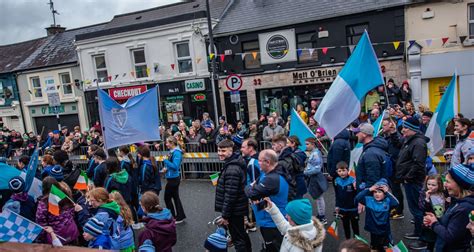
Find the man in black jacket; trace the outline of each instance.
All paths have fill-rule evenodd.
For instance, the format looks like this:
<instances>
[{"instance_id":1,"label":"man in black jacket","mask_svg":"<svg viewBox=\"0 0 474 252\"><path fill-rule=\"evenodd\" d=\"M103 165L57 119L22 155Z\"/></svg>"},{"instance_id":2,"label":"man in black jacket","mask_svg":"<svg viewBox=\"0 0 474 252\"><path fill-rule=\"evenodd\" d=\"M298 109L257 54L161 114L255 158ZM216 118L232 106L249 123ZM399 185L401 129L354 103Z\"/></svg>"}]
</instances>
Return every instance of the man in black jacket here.
<instances>
[{"instance_id":1,"label":"man in black jacket","mask_svg":"<svg viewBox=\"0 0 474 252\"><path fill-rule=\"evenodd\" d=\"M334 181L338 177L337 173L336 164L341 161L345 161L348 165L350 162L350 156L351 148L349 140L350 136L349 131L345 129L335 136L334 141L331 145L328 152L327 159L327 165L330 178Z\"/></svg>"},{"instance_id":2,"label":"man in black jacket","mask_svg":"<svg viewBox=\"0 0 474 252\"><path fill-rule=\"evenodd\" d=\"M414 218L415 224L415 229L413 233L407 234L406 233L405 238L415 240L419 239L422 230L423 214L418 205L420 193L426 174L425 164L427 156L427 145L428 139L420 133L419 128L420 124L418 120L412 117L404 121L402 127L402 134L405 139L400 151L398 159L396 163L396 176L398 180L402 181L405 189L405 194L410 211ZM412 244L413 245L409 247L421 249L425 246L420 241Z\"/></svg>"},{"instance_id":3,"label":"man in black jacket","mask_svg":"<svg viewBox=\"0 0 474 252\"><path fill-rule=\"evenodd\" d=\"M244 190L246 183L246 165L244 160L238 155L233 152L234 143L230 140L227 139L222 141L218 145L218 156L220 160L225 162L222 170L221 170L216 189L215 204L215 211L222 213L221 225L227 225L234 244L236 251L251 251L251 243L244 226L244 218L248 213L248 200L245 194Z\"/></svg>"}]
</instances>

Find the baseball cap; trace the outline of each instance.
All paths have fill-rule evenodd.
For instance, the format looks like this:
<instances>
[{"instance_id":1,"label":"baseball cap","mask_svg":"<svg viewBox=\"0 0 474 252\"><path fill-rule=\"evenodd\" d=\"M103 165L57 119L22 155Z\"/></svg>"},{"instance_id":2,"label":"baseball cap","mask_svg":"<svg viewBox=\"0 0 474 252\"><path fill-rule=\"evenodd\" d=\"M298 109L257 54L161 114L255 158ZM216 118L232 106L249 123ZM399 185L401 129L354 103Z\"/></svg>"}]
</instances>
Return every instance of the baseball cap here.
<instances>
[{"instance_id":1,"label":"baseball cap","mask_svg":"<svg viewBox=\"0 0 474 252\"><path fill-rule=\"evenodd\" d=\"M374 127L370 124L366 123L359 125L359 127L355 128L352 129L353 132L357 134L358 132L364 133L368 135L373 135L374 131Z\"/></svg>"}]
</instances>

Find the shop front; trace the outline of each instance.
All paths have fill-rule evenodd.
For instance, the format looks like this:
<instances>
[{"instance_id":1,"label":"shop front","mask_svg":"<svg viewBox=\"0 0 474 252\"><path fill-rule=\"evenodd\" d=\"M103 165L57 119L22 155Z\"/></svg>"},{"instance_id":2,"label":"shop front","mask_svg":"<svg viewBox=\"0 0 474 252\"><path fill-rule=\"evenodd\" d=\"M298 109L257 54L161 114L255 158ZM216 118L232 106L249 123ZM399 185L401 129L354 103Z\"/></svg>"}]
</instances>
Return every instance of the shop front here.
<instances>
[{"instance_id":1,"label":"shop front","mask_svg":"<svg viewBox=\"0 0 474 252\"><path fill-rule=\"evenodd\" d=\"M59 122L62 126L66 126L70 129L72 129L76 126L80 126L78 104L75 102L71 103L63 103L57 108L46 105L30 106L28 109L33 122L33 127L39 135L43 131L44 137L47 133L46 130L53 130L58 128L58 121L56 117L56 113L59 113Z\"/></svg>"}]
</instances>

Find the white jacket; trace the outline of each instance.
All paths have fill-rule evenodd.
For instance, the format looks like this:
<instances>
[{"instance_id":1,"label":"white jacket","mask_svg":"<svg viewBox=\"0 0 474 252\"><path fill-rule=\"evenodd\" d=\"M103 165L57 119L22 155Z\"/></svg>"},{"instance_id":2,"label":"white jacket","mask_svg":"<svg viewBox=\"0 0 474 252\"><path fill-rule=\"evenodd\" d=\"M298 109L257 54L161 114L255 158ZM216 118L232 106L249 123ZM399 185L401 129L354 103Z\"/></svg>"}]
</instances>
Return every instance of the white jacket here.
<instances>
[{"instance_id":1,"label":"white jacket","mask_svg":"<svg viewBox=\"0 0 474 252\"><path fill-rule=\"evenodd\" d=\"M319 220L313 217L311 223L295 226L291 226L281 213L277 207L273 203L270 209L266 210L271 216L278 229L282 235L284 235L283 241L279 252L285 251L298 252L321 252L323 245L323 241L325 237L325 231L324 227Z\"/></svg>"}]
</instances>

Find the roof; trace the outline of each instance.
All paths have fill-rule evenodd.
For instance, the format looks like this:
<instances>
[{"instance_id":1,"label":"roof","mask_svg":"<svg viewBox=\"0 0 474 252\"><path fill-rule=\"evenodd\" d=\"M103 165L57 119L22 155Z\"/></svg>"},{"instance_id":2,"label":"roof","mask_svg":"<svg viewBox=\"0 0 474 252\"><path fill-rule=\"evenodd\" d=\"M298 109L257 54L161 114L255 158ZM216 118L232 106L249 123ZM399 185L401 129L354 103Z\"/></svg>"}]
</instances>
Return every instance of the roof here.
<instances>
[{"instance_id":1,"label":"roof","mask_svg":"<svg viewBox=\"0 0 474 252\"><path fill-rule=\"evenodd\" d=\"M106 24L103 30L79 36L75 39L81 40L114 34L130 31L142 29L190 20L207 17L205 0L194 0L190 1L186 1L145 10L129 13L122 14L114 16L112 20ZM210 10L212 18L219 19L227 7L231 0L210 0Z\"/></svg>"},{"instance_id":2,"label":"roof","mask_svg":"<svg viewBox=\"0 0 474 252\"><path fill-rule=\"evenodd\" d=\"M30 52L29 56L14 69L16 71L34 69L44 67L73 63L78 61L77 54L74 43L76 35L101 30L106 25L103 23L94 25L70 30L43 38L46 41L40 45L34 52Z\"/></svg>"},{"instance_id":3,"label":"roof","mask_svg":"<svg viewBox=\"0 0 474 252\"><path fill-rule=\"evenodd\" d=\"M371 11L387 8L406 5L412 2L411 0L363 0L357 1L335 0L331 1L327 0L294 0L290 1L284 0L237 0L226 12L223 17L214 29L214 35L223 35L240 33L282 26L301 23L341 16Z\"/></svg>"},{"instance_id":4,"label":"roof","mask_svg":"<svg viewBox=\"0 0 474 252\"><path fill-rule=\"evenodd\" d=\"M0 46L0 73L4 73L13 72L15 68L19 65L39 47L43 45L47 41L46 37L37 39L8 45Z\"/></svg>"}]
</instances>

